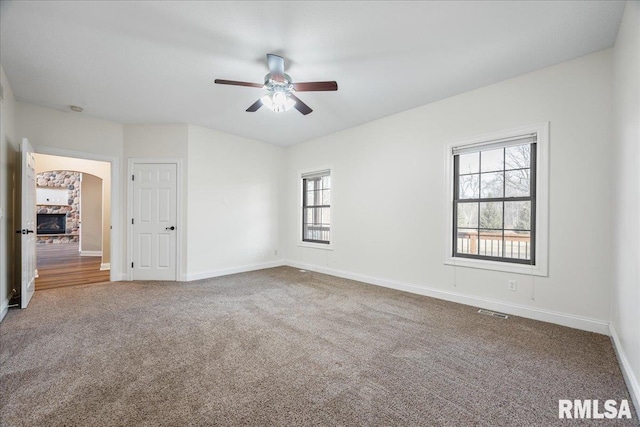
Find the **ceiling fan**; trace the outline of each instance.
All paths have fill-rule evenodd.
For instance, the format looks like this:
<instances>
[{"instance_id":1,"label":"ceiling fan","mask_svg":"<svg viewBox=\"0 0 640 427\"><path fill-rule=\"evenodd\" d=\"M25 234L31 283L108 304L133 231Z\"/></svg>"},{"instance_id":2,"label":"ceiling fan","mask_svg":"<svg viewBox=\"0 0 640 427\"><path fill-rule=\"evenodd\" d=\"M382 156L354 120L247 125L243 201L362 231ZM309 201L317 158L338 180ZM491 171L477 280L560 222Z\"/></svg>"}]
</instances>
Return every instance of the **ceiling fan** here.
<instances>
[{"instance_id":1,"label":"ceiling fan","mask_svg":"<svg viewBox=\"0 0 640 427\"><path fill-rule=\"evenodd\" d=\"M264 79L264 84L219 79L215 79L215 84L221 84L250 87L263 88L269 92L259 99L246 110L248 112L254 112L264 105L275 112L282 112L294 108L304 115L310 114L313 110L296 96L294 92L317 91L335 91L338 89L337 82L333 81L294 83L289 75L284 73L284 58L273 54L267 54L267 60L269 72Z\"/></svg>"}]
</instances>

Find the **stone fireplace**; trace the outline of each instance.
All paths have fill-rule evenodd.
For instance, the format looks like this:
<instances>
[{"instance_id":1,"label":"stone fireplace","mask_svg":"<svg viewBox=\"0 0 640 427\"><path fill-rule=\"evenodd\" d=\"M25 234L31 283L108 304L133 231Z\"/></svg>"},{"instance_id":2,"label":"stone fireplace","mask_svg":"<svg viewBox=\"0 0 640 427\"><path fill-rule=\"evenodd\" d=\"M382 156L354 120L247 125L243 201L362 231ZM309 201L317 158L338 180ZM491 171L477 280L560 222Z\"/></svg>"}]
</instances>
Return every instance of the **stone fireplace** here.
<instances>
[{"instance_id":1,"label":"stone fireplace","mask_svg":"<svg viewBox=\"0 0 640 427\"><path fill-rule=\"evenodd\" d=\"M80 221L79 203L81 183L81 173L72 171L49 171L37 174L36 178L37 186L36 190L38 201L36 205L37 215L37 244L78 242ZM55 198L49 199L50 195L38 195L39 189L63 190L60 195L55 194Z\"/></svg>"}]
</instances>

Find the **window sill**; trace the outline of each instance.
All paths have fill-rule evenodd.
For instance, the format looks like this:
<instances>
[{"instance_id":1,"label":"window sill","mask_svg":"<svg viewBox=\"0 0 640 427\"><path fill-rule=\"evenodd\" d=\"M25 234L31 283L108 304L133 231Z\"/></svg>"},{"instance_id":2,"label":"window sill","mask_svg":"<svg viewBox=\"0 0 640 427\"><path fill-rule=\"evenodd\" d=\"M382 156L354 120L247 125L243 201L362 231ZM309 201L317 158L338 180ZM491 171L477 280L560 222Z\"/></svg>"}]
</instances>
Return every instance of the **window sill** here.
<instances>
[{"instance_id":1,"label":"window sill","mask_svg":"<svg viewBox=\"0 0 640 427\"><path fill-rule=\"evenodd\" d=\"M545 267L538 265L535 266L511 263L507 263L484 260L477 260L473 259L449 257L445 259L444 264L449 265L463 267L489 270L527 275L540 276L548 276L547 270Z\"/></svg>"},{"instance_id":2,"label":"window sill","mask_svg":"<svg viewBox=\"0 0 640 427\"><path fill-rule=\"evenodd\" d=\"M333 249L331 244L325 244L315 243L309 242L299 241L297 246L304 247L317 249L326 250L333 250Z\"/></svg>"}]
</instances>

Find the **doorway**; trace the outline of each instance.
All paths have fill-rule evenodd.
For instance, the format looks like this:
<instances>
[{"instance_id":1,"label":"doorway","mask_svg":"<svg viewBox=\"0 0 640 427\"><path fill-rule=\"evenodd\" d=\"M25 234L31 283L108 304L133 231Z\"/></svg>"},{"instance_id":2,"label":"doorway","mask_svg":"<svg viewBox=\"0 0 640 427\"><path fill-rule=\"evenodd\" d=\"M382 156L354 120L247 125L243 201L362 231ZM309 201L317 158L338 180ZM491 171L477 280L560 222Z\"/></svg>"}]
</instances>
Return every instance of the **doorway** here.
<instances>
[{"instance_id":1,"label":"doorway","mask_svg":"<svg viewBox=\"0 0 640 427\"><path fill-rule=\"evenodd\" d=\"M36 266L38 274L35 286L36 291L61 287L106 282L110 280L110 261L111 221L110 217L111 185L111 163L107 162L35 153L36 175L36 207L37 217Z\"/></svg>"}]
</instances>

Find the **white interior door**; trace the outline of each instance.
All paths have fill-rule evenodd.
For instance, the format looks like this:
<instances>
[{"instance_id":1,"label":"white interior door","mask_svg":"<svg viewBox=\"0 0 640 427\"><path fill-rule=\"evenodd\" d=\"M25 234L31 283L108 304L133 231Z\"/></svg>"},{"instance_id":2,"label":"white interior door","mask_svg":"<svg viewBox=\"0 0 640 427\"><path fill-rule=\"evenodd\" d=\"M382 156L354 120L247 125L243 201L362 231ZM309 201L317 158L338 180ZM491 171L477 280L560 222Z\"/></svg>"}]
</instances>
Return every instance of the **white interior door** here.
<instances>
[{"instance_id":1,"label":"white interior door","mask_svg":"<svg viewBox=\"0 0 640 427\"><path fill-rule=\"evenodd\" d=\"M24 138L21 144L21 194L21 210L20 214L21 222L21 229L16 231L21 235L20 241L21 267L20 275L21 277L21 308L26 308L35 291L36 263L35 247L36 241L35 233L36 227L36 208L35 203L36 197L35 164L34 151L28 140Z\"/></svg>"},{"instance_id":2,"label":"white interior door","mask_svg":"<svg viewBox=\"0 0 640 427\"><path fill-rule=\"evenodd\" d=\"M133 182L132 252L133 256L132 267L132 279L137 280L176 280L177 212L177 164L163 164L136 163L133 166Z\"/></svg>"}]
</instances>

